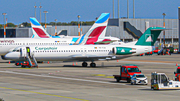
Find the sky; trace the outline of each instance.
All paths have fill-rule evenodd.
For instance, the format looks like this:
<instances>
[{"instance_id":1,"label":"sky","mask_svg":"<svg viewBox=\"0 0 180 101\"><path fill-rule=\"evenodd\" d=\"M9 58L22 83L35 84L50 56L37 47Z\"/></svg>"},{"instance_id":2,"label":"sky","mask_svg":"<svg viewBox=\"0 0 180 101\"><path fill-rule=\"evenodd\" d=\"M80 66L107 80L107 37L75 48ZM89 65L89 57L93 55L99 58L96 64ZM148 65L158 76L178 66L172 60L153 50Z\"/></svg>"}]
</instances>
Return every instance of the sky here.
<instances>
[{"instance_id":1,"label":"sky","mask_svg":"<svg viewBox=\"0 0 180 101\"><path fill-rule=\"evenodd\" d=\"M36 17L39 21L40 19L40 8L39 10L40 3L42 7L41 12L41 21L44 22L45 20L45 15L42 11L48 11L47 16L47 21L45 22L54 22L55 19L57 19L57 22L65 22L78 21L78 20L77 16L80 15L80 21L95 21L95 18L100 16L100 14L105 12L110 14L111 19L113 16L113 5L112 0L0 0L0 14L1 12L0 20L0 24L3 24L4 18L3 20L4 16L3 17L2 13L7 13L6 18L7 18L7 22L11 22L15 24L20 24L23 22L29 22L29 17L34 17L35 15L35 7L34 9L35 3L38 8L36 8ZM135 18L143 18L158 19L162 19L162 13L166 13L166 19L177 19L178 17L178 8L180 5L180 1L178 0L135 0ZM119 0L120 2L120 17L127 17L127 0ZM133 18L133 0L129 0L129 18ZM114 0L115 10L115 18L117 18L117 4L118 6L117 0Z\"/></svg>"}]
</instances>

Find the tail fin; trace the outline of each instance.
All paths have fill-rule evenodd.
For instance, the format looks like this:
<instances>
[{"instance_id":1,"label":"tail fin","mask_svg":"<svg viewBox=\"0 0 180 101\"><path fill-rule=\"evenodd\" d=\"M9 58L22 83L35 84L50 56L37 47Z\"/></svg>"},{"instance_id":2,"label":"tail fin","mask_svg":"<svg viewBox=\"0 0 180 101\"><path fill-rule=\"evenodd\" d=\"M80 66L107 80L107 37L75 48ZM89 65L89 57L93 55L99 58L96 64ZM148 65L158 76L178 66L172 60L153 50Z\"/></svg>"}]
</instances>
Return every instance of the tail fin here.
<instances>
[{"instance_id":1,"label":"tail fin","mask_svg":"<svg viewBox=\"0 0 180 101\"><path fill-rule=\"evenodd\" d=\"M151 27L147 29L144 33L139 39L135 45L149 46L153 46L155 42L163 29L164 30L166 29L162 27Z\"/></svg>"},{"instance_id":2,"label":"tail fin","mask_svg":"<svg viewBox=\"0 0 180 101\"><path fill-rule=\"evenodd\" d=\"M93 43L97 41L99 37L105 37L105 35L106 31L109 18L110 14L111 13L102 13L100 16L93 25L88 31L82 38L80 41L80 44L95 44Z\"/></svg>"},{"instance_id":3,"label":"tail fin","mask_svg":"<svg viewBox=\"0 0 180 101\"><path fill-rule=\"evenodd\" d=\"M30 22L32 27L34 36L39 36L41 38L49 38L50 36L44 29L41 25L37 20L37 19L32 17L31 19L30 17Z\"/></svg>"}]
</instances>

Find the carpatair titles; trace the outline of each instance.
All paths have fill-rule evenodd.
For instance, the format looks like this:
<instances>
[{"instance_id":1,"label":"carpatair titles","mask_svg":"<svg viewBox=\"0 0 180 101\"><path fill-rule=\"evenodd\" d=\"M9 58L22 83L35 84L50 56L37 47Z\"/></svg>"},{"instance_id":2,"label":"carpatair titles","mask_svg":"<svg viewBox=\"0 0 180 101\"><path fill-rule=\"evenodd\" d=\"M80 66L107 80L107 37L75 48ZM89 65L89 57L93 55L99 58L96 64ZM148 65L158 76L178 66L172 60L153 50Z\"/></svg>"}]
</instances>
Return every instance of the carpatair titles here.
<instances>
[{"instance_id":1,"label":"carpatair titles","mask_svg":"<svg viewBox=\"0 0 180 101\"><path fill-rule=\"evenodd\" d=\"M57 47L35 47L36 50L57 50Z\"/></svg>"}]
</instances>

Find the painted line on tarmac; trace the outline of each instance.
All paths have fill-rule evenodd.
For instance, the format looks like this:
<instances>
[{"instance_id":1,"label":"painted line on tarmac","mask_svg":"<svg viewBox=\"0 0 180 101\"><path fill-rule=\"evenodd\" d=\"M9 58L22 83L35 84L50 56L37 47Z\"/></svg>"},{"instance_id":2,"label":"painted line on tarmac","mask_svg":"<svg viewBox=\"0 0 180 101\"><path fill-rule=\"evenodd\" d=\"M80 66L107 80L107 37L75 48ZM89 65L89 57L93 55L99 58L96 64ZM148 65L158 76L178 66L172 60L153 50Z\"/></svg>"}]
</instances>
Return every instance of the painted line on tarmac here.
<instances>
[{"instance_id":1,"label":"painted line on tarmac","mask_svg":"<svg viewBox=\"0 0 180 101\"><path fill-rule=\"evenodd\" d=\"M26 75L30 76L43 77L53 78L60 79L70 80L79 81L89 82L96 83L109 84L119 85L123 85L128 86L128 85L120 83L114 83L102 81L89 80L83 79L72 78L62 77L53 76L45 75L29 74L30 73L22 73L10 71L0 71L2 73L8 73L13 74ZM148 88L144 86L143 88ZM143 87L141 86L136 86L139 87Z\"/></svg>"},{"instance_id":2,"label":"painted line on tarmac","mask_svg":"<svg viewBox=\"0 0 180 101\"><path fill-rule=\"evenodd\" d=\"M120 61L122 62L126 62L139 63L145 63L149 64L147 63L153 64L151 63L156 64L165 64L172 65L176 65L176 63L166 63L154 62L144 62L132 61Z\"/></svg>"},{"instance_id":3,"label":"painted line on tarmac","mask_svg":"<svg viewBox=\"0 0 180 101\"><path fill-rule=\"evenodd\" d=\"M13 90L18 91L26 92L38 94L44 95L53 96L57 97L70 99L82 101L90 101L88 100L82 99L69 97L57 95L44 93L32 91L24 90L11 88L5 87L0 87L0 88L5 89Z\"/></svg>"}]
</instances>

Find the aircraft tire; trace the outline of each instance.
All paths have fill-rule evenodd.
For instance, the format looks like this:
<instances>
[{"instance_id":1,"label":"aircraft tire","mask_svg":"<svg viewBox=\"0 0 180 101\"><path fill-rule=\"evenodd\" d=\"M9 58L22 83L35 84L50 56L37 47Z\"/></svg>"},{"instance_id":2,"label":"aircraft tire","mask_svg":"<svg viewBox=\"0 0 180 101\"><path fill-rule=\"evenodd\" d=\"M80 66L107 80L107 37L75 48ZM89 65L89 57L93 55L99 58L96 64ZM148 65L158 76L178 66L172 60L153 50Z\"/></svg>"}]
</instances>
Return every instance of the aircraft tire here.
<instances>
[{"instance_id":1,"label":"aircraft tire","mask_svg":"<svg viewBox=\"0 0 180 101\"><path fill-rule=\"evenodd\" d=\"M83 62L82 65L82 67L87 67L88 63L87 65L87 62Z\"/></svg>"},{"instance_id":2,"label":"aircraft tire","mask_svg":"<svg viewBox=\"0 0 180 101\"><path fill-rule=\"evenodd\" d=\"M95 63L91 63L90 66L92 67L96 67L96 64Z\"/></svg>"}]
</instances>

